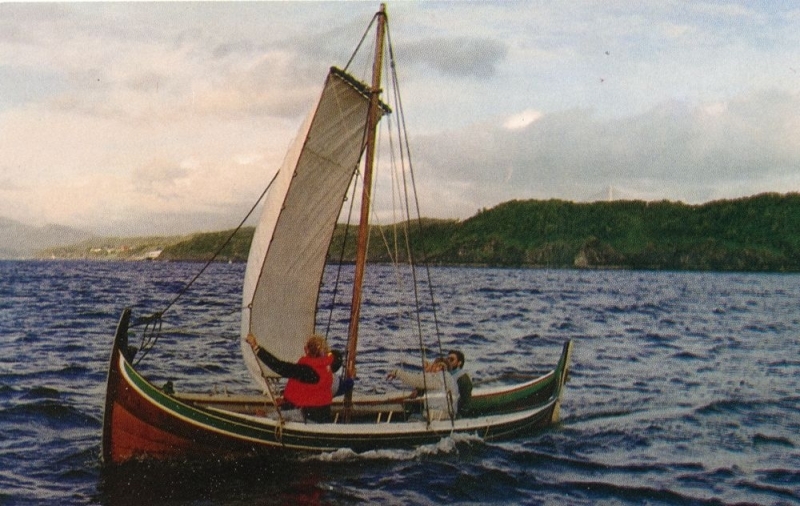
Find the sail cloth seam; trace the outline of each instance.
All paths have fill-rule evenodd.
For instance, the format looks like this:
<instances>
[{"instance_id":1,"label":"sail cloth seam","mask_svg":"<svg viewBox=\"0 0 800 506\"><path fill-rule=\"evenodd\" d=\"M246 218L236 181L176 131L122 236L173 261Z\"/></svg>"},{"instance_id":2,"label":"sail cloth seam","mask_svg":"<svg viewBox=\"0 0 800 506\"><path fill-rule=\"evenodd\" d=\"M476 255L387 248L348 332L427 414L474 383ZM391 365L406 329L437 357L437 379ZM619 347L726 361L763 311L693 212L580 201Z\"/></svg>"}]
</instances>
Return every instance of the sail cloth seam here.
<instances>
[{"instance_id":1,"label":"sail cloth seam","mask_svg":"<svg viewBox=\"0 0 800 506\"><path fill-rule=\"evenodd\" d=\"M367 143L368 135L367 124L362 131L362 137L360 147L360 154L353 168L351 179L352 194L348 211L348 217L345 227L335 283L328 323L326 327L325 335L326 343L329 336L332 324L333 313L340 280L345 249L350 225L353 214L356 193L357 193L358 182L360 172L359 168ZM355 79L345 72L335 67L330 68L331 73L341 78L344 82L352 87L364 97L369 99L370 95L370 90L365 84ZM342 378L346 377L347 373L344 367L341 373ZM345 362L348 360L348 354L346 350L343 358ZM384 112L392 112L388 107L384 107ZM317 305L319 302L319 291L317 297ZM334 222L333 226L335 231L336 222ZM343 198L347 198L347 191ZM322 279L320 279L320 287L322 284ZM324 269L321 275L324 276ZM339 105L338 99L336 104Z\"/></svg>"},{"instance_id":2,"label":"sail cloth seam","mask_svg":"<svg viewBox=\"0 0 800 506\"><path fill-rule=\"evenodd\" d=\"M340 69L336 67L330 67L330 75L337 77L346 84L363 96L367 97L369 96L365 85ZM312 155L319 159L335 165L335 161L329 157L321 156L319 152L315 150L308 149L309 139L306 139L300 154ZM297 177L296 168L295 166L293 177ZM362 141L362 151L366 141ZM248 307L252 307L252 299L248 305ZM316 110L313 116L316 117ZM255 291L252 297L255 298ZM300 159L297 162L299 165ZM275 177L279 176L276 173ZM340 105L339 109L341 113ZM285 209L285 201L284 206Z\"/></svg>"},{"instance_id":3,"label":"sail cloth seam","mask_svg":"<svg viewBox=\"0 0 800 506\"><path fill-rule=\"evenodd\" d=\"M250 321L249 325L252 329L252 323L253 313L252 309L260 284L261 278L265 275L262 269L257 278L254 289L250 297L251 297L247 305L250 311L248 318ZM304 143L297 161L295 165L292 169L292 174L291 178L297 177L297 166L308 143L308 137ZM269 244L267 244L264 254L268 256L274 235L270 240ZM281 203L281 213L286 209L286 195L284 195L284 199ZM281 173L282 166L275 174L276 179ZM275 228L277 228L277 221L273 229L273 234ZM259 364L259 370L263 371ZM258 360L255 361L258 365ZM311 128L312 124L308 126Z\"/></svg>"},{"instance_id":4,"label":"sail cloth seam","mask_svg":"<svg viewBox=\"0 0 800 506\"><path fill-rule=\"evenodd\" d=\"M349 234L349 226L352 218L357 188L357 183L359 172L359 167L367 141L367 131L366 126L362 131L362 138L360 148L360 154L353 168L351 178L352 195L350 201L347 220L344 229L342 243L330 305L328 320L325 331L324 336L327 343L331 330L333 318L341 277L344 256ZM347 83L356 87L364 97L368 97L366 88L363 84L351 78L349 75L333 66L331 72L340 77ZM341 378L346 377L346 370L343 368L341 372ZM324 270L322 270L320 282L321 287L323 283ZM318 290L317 295L317 307L319 307L319 301L320 293ZM334 233L336 228L338 219L333 223ZM343 196L343 200L347 200L347 190ZM347 361L347 352L345 352L344 360ZM340 102L337 99L337 104L341 110Z\"/></svg>"},{"instance_id":5,"label":"sail cloth seam","mask_svg":"<svg viewBox=\"0 0 800 506\"><path fill-rule=\"evenodd\" d=\"M352 194L350 198L350 205L348 211L348 216L343 228L341 247L339 253L339 258L337 264L336 274L333 285L327 324L326 323L325 337L327 341L333 324L333 316L336 305L344 260L345 250L349 236L349 232L352 216L357 188L357 184L352 184ZM358 170L354 170L354 180L357 178Z\"/></svg>"},{"instance_id":6,"label":"sail cloth seam","mask_svg":"<svg viewBox=\"0 0 800 506\"><path fill-rule=\"evenodd\" d=\"M253 313L252 309L257 296L261 280L265 274L262 266L255 281L255 285L250 296L247 306L249 308L248 315L248 328L252 330L253 324ZM307 136L297 154L297 158L291 168L292 175L290 179L297 177L297 169L308 146L310 140ZM307 126L306 135L311 131L316 117L319 111L320 102L318 102L313 112L307 121L309 121ZM273 227L272 236L264 251L265 258L269 253L274 237L274 233L279 223L277 219ZM285 162L280 166L273 179L274 180L285 170L289 168L284 166ZM281 203L281 214L286 208L286 201L288 193L288 188L287 193L283 195L283 199ZM326 90L330 81L330 75L334 72L332 67L331 71L325 82ZM263 377L263 370L256 358L255 363ZM291 182L287 183L291 188ZM250 260L248 258L248 265Z\"/></svg>"},{"instance_id":7,"label":"sail cloth seam","mask_svg":"<svg viewBox=\"0 0 800 506\"><path fill-rule=\"evenodd\" d=\"M368 98L366 91L366 87L346 73L340 70L335 67L331 67L330 71L332 75L338 77L344 82L358 91L363 97ZM352 172L350 177L351 185L355 178L362 155L365 148L367 135L366 128L362 129L362 138L359 150L360 154L358 160L352 168ZM332 90L339 117L343 119L346 115L342 105L341 94L335 89ZM333 229L330 234L331 239L333 237L338 219L338 218L331 223ZM324 337L327 344L330 331L330 319ZM325 270L324 267L320 273L319 285L322 286ZM319 307L319 302L320 292L318 289L317 296L316 307ZM335 164L334 159L327 159L331 164ZM342 199L346 198L347 192L346 190ZM327 249L330 250L330 242ZM344 371L342 371L342 377L344 377ZM318 158L326 159L323 156ZM352 210L352 200L351 202L351 212ZM330 310L333 311L333 305ZM339 213L341 213L341 206ZM343 248L345 243L343 241Z\"/></svg>"},{"instance_id":8,"label":"sail cloth seam","mask_svg":"<svg viewBox=\"0 0 800 506\"><path fill-rule=\"evenodd\" d=\"M324 258L336 225L335 221L341 208L363 147L363 130L362 115L367 103L366 97L341 72L331 71L320 100L309 116L283 164L273 190L275 194L266 200L273 216L255 233L260 243L251 251L245 283L243 305L249 308L243 316L242 338L251 330L262 345L286 361L296 357L308 332L313 332L315 322L311 312L316 310L324 267ZM255 381L263 387L262 379L248 352L245 360ZM299 234L300 244L286 241L289 235L298 236L298 227L311 226L304 234ZM282 289L289 290L290 299L275 297ZM299 317L300 325L288 321ZM311 179L316 172L321 178Z\"/></svg>"}]
</instances>

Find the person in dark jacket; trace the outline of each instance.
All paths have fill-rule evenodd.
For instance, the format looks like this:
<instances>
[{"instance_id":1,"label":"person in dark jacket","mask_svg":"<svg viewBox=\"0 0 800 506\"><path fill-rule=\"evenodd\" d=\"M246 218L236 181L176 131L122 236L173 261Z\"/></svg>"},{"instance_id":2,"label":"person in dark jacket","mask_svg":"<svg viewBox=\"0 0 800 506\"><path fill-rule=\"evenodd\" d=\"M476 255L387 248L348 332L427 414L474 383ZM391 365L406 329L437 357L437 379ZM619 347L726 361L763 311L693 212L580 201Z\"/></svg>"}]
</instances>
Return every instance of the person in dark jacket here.
<instances>
[{"instance_id":1,"label":"person in dark jacket","mask_svg":"<svg viewBox=\"0 0 800 506\"><path fill-rule=\"evenodd\" d=\"M260 361L276 373L283 377L288 378L281 407L282 410L300 409L304 420L319 423L326 423L331 421L331 411L333 375L331 368L334 358L329 352L327 345L322 337L313 335L308 339L305 345L305 354L295 364L281 360L259 346L254 335L249 333L246 340Z\"/></svg>"},{"instance_id":2,"label":"person in dark jacket","mask_svg":"<svg viewBox=\"0 0 800 506\"><path fill-rule=\"evenodd\" d=\"M459 391L458 414L463 416L464 414L468 413L473 387L472 381L470 377L464 369L465 355L459 350L450 350L446 358L450 367L451 373L456 381Z\"/></svg>"}]
</instances>

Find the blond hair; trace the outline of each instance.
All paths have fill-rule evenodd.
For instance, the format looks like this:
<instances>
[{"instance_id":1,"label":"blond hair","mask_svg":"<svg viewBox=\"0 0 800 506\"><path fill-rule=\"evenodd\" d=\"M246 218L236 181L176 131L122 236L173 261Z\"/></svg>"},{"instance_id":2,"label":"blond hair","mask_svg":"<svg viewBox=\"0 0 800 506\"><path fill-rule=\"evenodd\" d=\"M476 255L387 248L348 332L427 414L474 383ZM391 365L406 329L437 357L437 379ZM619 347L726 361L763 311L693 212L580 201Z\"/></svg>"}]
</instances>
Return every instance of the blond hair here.
<instances>
[{"instance_id":1,"label":"blond hair","mask_svg":"<svg viewBox=\"0 0 800 506\"><path fill-rule=\"evenodd\" d=\"M323 357L328 354L329 351L328 346L324 338L318 335L313 335L308 338L306 345L306 351L309 356L314 357Z\"/></svg>"}]
</instances>

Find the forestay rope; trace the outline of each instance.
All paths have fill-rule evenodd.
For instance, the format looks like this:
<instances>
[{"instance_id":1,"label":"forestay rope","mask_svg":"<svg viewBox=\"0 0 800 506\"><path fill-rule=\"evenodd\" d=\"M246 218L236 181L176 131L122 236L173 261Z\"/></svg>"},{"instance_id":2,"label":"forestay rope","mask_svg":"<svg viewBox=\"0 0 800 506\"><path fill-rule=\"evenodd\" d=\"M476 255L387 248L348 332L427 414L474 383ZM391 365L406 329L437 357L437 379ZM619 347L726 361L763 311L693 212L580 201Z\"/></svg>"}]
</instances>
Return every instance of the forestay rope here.
<instances>
[{"instance_id":1,"label":"forestay rope","mask_svg":"<svg viewBox=\"0 0 800 506\"><path fill-rule=\"evenodd\" d=\"M217 258L221 253L230 243L236 234L239 232L268 192L278 175L277 171L266 187L236 228L231 232L227 238L218 248L211 257L193 277L190 281L188 281L178 293L166 306L163 310L144 317L140 317L131 324L130 327L144 326L141 344L139 349L141 353L134 364L138 364L149 352L155 345L162 334L162 327L163 315L178 302L196 281ZM240 310L237 307L235 311Z\"/></svg>"}]
</instances>

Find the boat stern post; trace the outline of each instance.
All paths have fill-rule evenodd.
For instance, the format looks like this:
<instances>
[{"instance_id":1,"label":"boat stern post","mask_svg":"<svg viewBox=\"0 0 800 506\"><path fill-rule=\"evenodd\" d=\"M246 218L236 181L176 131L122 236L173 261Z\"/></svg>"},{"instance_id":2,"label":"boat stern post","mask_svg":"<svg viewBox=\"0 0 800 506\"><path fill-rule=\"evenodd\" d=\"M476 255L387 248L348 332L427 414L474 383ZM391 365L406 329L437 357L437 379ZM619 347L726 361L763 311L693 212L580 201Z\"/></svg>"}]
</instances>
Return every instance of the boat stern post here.
<instances>
[{"instance_id":1,"label":"boat stern post","mask_svg":"<svg viewBox=\"0 0 800 506\"><path fill-rule=\"evenodd\" d=\"M112 454L113 425L112 421L114 406L116 405L120 380L119 359L120 355L124 356L127 361L131 359L131 350L128 344L128 335L131 313L131 308L125 308L121 316L116 330L111 353L107 378L106 395L103 422L102 445L102 459L104 463L109 464L113 463Z\"/></svg>"}]
</instances>

